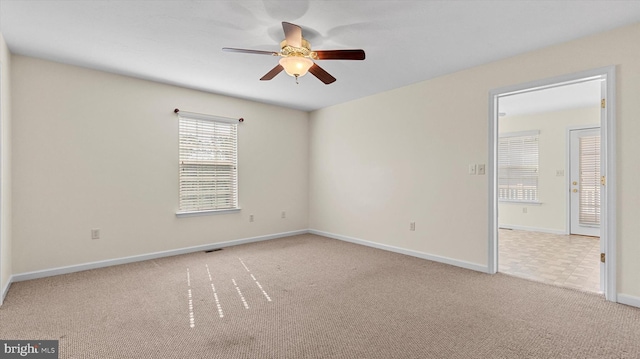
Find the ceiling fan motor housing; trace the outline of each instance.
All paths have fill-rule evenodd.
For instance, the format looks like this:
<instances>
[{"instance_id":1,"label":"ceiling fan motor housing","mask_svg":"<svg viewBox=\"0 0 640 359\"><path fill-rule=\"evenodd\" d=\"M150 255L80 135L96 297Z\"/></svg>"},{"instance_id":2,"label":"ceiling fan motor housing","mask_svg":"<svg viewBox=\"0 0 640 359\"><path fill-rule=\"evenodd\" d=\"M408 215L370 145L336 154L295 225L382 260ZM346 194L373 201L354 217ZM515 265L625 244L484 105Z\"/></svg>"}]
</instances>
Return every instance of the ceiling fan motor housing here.
<instances>
[{"instance_id":1,"label":"ceiling fan motor housing","mask_svg":"<svg viewBox=\"0 0 640 359\"><path fill-rule=\"evenodd\" d=\"M317 55L316 52L311 51L311 45L306 39L302 38L301 41L301 47L295 47L287 44L286 40L283 40L280 44L281 50L280 54L284 57L294 56L311 58L312 59L317 59Z\"/></svg>"}]
</instances>

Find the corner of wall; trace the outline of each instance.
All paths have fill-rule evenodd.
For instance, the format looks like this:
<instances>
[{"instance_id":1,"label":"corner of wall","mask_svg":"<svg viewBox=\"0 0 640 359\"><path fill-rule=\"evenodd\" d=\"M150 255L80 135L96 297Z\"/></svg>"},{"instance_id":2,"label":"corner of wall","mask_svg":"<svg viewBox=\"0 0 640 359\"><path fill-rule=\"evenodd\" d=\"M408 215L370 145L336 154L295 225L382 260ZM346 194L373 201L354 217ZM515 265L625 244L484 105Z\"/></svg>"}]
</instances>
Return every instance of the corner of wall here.
<instances>
[{"instance_id":1,"label":"corner of wall","mask_svg":"<svg viewBox=\"0 0 640 359\"><path fill-rule=\"evenodd\" d=\"M11 54L5 41L0 32L0 306L4 300L12 281L12 271L11 204L11 104L10 83Z\"/></svg>"}]
</instances>

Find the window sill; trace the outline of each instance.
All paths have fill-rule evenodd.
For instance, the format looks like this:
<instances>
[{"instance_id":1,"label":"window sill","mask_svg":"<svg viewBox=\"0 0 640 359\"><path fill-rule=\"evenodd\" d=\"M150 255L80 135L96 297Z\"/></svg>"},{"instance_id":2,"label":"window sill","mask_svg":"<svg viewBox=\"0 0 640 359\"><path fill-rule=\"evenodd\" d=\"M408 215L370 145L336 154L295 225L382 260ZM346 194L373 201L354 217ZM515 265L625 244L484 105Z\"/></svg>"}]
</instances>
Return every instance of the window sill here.
<instances>
[{"instance_id":1,"label":"window sill","mask_svg":"<svg viewBox=\"0 0 640 359\"><path fill-rule=\"evenodd\" d=\"M194 211L192 211L176 212L176 217L180 218L183 217L188 217L208 215L224 214L240 212L241 208L235 208L233 209L210 210Z\"/></svg>"},{"instance_id":2,"label":"window sill","mask_svg":"<svg viewBox=\"0 0 640 359\"><path fill-rule=\"evenodd\" d=\"M498 200L499 204L509 204L526 205L539 206L543 204L542 202L536 201L528 201L508 200Z\"/></svg>"}]
</instances>

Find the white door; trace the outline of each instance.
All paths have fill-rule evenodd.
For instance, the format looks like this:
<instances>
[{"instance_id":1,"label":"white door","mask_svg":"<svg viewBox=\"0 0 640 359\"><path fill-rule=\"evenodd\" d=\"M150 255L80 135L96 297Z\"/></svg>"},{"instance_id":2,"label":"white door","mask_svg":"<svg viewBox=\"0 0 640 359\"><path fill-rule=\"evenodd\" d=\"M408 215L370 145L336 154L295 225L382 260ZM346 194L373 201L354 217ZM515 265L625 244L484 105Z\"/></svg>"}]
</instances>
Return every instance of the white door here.
<instances>
[{"instance_id":1,"label":"white door","mask_svg":"<svg viewBox=\"0 0 640 359\"><path fill-rule=\"evenodd\" d=\"M600 135L600 128L570 130L570 207L570 234L600 237L601 204L600 161L600 150L601 146Z\"/></svg>"}]
</instances>

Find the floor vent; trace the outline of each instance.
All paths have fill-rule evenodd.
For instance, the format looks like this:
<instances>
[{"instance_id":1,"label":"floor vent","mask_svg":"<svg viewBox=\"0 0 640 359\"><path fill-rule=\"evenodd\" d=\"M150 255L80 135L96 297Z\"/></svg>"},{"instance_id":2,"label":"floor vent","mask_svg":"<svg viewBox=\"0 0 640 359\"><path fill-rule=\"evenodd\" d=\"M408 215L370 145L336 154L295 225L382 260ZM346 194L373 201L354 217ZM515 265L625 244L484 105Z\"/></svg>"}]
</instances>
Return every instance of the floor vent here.
<instances>
[{"instance_id":1,"label":"floor vent","mask_svg":"<svg viewBox=\"0 0 640 359\"><path fill-rule=\"evenodd\" d=\"M204 251L205 253L209 253L222 250L222 248L215 248L217 249L213 249Z\"/></svg>"}]
</instances>

